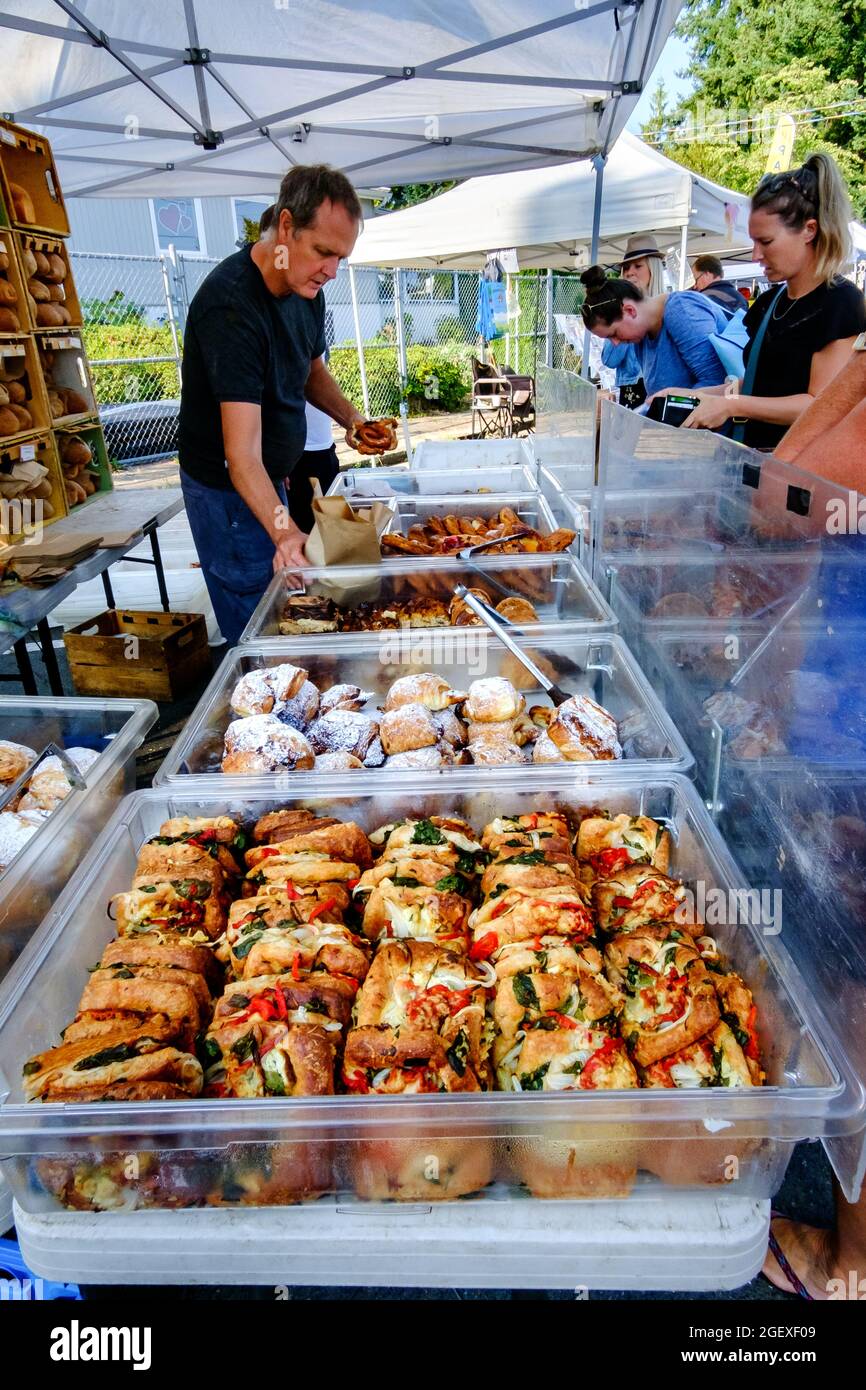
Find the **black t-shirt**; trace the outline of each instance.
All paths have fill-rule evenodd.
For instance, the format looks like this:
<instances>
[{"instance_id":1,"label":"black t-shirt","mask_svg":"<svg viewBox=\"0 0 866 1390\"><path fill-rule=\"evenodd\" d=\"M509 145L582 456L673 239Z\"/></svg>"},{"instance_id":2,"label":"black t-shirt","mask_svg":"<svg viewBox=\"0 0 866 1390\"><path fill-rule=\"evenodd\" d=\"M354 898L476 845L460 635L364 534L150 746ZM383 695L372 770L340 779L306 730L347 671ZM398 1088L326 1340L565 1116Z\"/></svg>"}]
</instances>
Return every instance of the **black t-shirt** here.
<instances>
[{"instance_id":1,"label":"black t-shirt","mask_svg":"<svg viewBox=\"0 0 866 1390\"><path fill-rule=\"evenodd\" d=\"M773 286L759 297L746 315L745 326L752 341L767 312L772 314L760 350L756 375L751 394L758 396L779 397L808 393L813 356L834 341L854 337L866 329L866 306L862 292L851 281L840 279L830 284L823 284L799 299L790 300L784 288L774 304L779 287ZM789 427L760 421L748 421L744 443L755 448L775 448ZM744 351L744 360L748 366L751 342Z\"/></svg>"},{"instance_id":2,"label":"black t-shirt","mask_svg":"<svg viewBox=\"0 0 866 1390\"><path fill-rule=\"evenodd\" d=\"M306 437L305 388L312 361L326 353L323 293L311 300L292 294L278 298L269 292L247 246L220 263L201 284L190 305L184 337L183 378L179 419L179 458L182 469L195 480L218 489L233 490L226 467L219 403L233 401L260 404L262 417L262 459L268 475L276 482L289 476L303 452Z\"/></svg>"}]
</instances>

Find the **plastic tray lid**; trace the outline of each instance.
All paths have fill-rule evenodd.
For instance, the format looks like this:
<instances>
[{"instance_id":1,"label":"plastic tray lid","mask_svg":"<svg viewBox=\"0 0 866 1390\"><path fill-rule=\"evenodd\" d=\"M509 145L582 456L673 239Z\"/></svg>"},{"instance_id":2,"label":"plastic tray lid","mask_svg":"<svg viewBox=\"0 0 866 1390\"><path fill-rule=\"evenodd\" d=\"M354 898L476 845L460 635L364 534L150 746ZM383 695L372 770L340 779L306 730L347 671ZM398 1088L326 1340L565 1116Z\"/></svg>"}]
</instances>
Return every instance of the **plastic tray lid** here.
<instances>
[{"instance_id":1,"label":"plastic tray lid","mask_svg":"<svg viewBox=\"0 0 866 1390\"><path fill-rule=\"evenodd\" d=\"M746 774L745 793L730 813L737 818L735 852L748 876L769 876L782 908L782 941L828 1017L833 1017L839 1037L844 1041L850 1067L866 1088L866 899L866 760L848 768L804 761L788 768ZM848 1201L857 1201L866 1173L866 1131L824 1140L825 1148Z\"/></svg>"},{"instance_id":2,"label":"plastic tray lid","mask_svg":"<svg viewBox=\"0 0 866 1390\"><path fill-rule=\"evenodd\" d=\"M462 468L426 468L422 471L405 467L343 470L335 479L328 490L327 496L343 496L351 503L354 498L386 498L396 494L433 496L444 494L465 493L464 505L483 500L486 493L534 491L536 487L536 470L525 464L492 464L482 470L468 463Z\"/></svg>"}]
</instances>

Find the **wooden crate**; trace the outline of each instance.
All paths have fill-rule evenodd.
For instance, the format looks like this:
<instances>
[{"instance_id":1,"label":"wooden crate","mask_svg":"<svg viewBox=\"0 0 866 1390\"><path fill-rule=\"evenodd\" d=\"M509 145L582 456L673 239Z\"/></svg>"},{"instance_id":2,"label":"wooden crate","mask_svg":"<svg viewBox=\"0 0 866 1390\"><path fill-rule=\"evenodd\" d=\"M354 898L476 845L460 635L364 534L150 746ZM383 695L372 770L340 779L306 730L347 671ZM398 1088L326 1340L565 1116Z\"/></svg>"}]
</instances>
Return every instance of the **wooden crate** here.
<instances>
[{"instance_id":1,"label":"wooden crate","mask_svg":"<svg viewBox=\"0 0 866 1390\"><path fill-rule=\"evenodd\" d=\"M0 446L4 446L11 439L51 429L52 421L43 382L43 373L35 337L29 333L0 338L0 381L12 397L12 383L17 383L24 389L25 399L21 404L30 414L30 423L19 422L19 428L0 435Z\"/></svg>"},{"instance_id":2,"label":"wooden crate","mask_svg":"<svg viewBox=\"0 0 866 1390\"><path fill-rule=\"evenodd\" d=\"M38 321L38 306L28 292L21 301L23 306L24 326L36 331L55 333L66 327L81 328L83 324L83 315L72 272L66 244L62 238L36 232L12 231L11 236L18 265L18 274L22 286L29 287L30 277L25 261L25 253L59 257L65 268L65 276L60 285L64 295L63 301L53 301L62 304L70 315L68 324L60 326L47 326ZM49 293L53 283L39 276L38 271L35 278L49 285Z\"/></svg>"},{"instance_id":3,"label":"wooden crate","mask_svg":"<svg viewBox=\"0 0 866 1390\"><path fill-rule=\"evenodd\" d=\"M97 414L94 391L80 331L41 330L34 338L40 363L43 385L54 427L81 423ZM55 416L51 410L51 393L73 388L83 399L87 408L82 411L74 411Z\"/></svg>"},{"instance_id":4,"label":"wooden crate","mask_svg":"<svg viewBox=\"0 0 866 1390\"><path fill-rule=\"evenodd\" d=\"M0 338L19 335L28 331L31 325L31 316L29 303L17 256L14 231L0 229L0 303L0 311L7 311L0 314ZM18 328L13 326L17 319Z\"/></svg>"},{"instance_id":5,"label":"wooden crate","mask_svg":"<svg viewBox=\"0 0 866 1390\"><path fill-rule=\"evenodd\" d=\"M139 696L164 701L177 699L211 672L211 663L205 618L200 614L118 610L111 609L67 631L64 640L74 688L78 694L102 696Z\"/></svg>"},{"instance_id":6,"label":"wooden crate","mask_svg":"<svg viewBox=\"0 0 866 1390\"><path fill-rule=\"evenodd\" d=\"M78 424L63 426L54 430L54 437L61 470L65 475L64 460L65 446L70 439L81 440L91 449L92 463L87 467L97 484L96 492L87 498L87 502L74 503L67 497L67 505L70 512L113 490L113 472L108 455L103 432L97 419L87 419Z\"/></svg>"},{"instance_id":7,"label":"wooden crate","mask_svg":"<svg viewBox=\"0 0 866 1390\"><path fill-rule=\"evenodd\" d=\"M0 540L4 545L32 539L38 542L44 527L66 515L65 490L53 439L50 434L41 434L7 444L0 441ZM9 481L21 467L35 463L49 471L41 481L51 489L49 498L35 498L25 493L10 496Z\"/></svg>"},{"instance_id":8,"label":"wooden crate","mask_svg":"<svg viewBox=\"0 0 866 1390\"><path fill-rule=\"evenodd\" d=\"M13 226L63 236L69 236L70 226L49 141L44 137L3 119L0 123L0 182L8 218ZM32 203L33 217L23 215L13 196L13 183L23 189Z\"/></svg>"}]
</instances>

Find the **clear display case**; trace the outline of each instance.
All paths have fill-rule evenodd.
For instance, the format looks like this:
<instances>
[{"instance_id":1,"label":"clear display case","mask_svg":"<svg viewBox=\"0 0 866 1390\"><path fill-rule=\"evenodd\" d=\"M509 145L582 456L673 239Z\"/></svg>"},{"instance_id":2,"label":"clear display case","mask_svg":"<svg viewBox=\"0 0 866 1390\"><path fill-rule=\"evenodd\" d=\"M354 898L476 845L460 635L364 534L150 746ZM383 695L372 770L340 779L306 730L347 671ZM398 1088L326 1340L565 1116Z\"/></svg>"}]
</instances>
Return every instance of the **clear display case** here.
<instances>
[{"instance_id":1,"label":"clear display case","mask_svg":"<svg viewBox=\"0 0 866 1390\"><path fill-rule=\"evenodd\" d=\"M248 672L288 662L306 669L310 681L323 693L333 685L351 684L370 694L363 709L374 716L396 678L430 671L445 678L453 689L466 692L473 680L488 676L506 677L523 693L527 707L552 703L529 672L484 628L465 628L448 631L390 632L343 637L340 641L316 644L307 639L248 643L229 652L156 776L153 785L183 782L191 776L218 784L228 779L220 771L226 729L234 717L229 703L236 684ZM587 695L616 719L624 758L571 764L586 775L617 776L625 769L644 772L666 770L689 771L693 757L624 643L613 634L590 635L564 626L535 640L526 630L515 639L544 672L570 693ZM385 788L393 778L399 787L418 780L418 768L357 769L349 775ZM278 774L282 785L324 778L326 785L346 773L295 772ZM465 767L443 767L428 773L435 780L448 780L467 771ZM520 775L533 779L544 772L543 766L523 764ZM480 774L484 769L469 767L469 774ZM231 778L242 785L248 778Z\"/></svg>"},{"instance_id":2,"label":"clear display case","mask_svg":"<svg viewBox=\"0 0 866 1390\"><path fill-rule=\"evenodd\" d=\"M158 718L157 706L149 700L120 700L71 697L9 697L0 697L0 737L42 753L51 743L64 750L82 747L100 754L83 776L86 786L69 793L0 874L0 982L80 862L120 798L135 787L135 753Z\"/></svg>"},{"instance_id":3,"label":"clear display case","mask_svg":"<svg viewBox=\"0 0 866 1390\"><path fill-rule=\"evenodd\" d=\"M864 1092L851 1063L851 1042L794 965L781 939L735 909L745 883L687 779L676 776L629 776L588 782L566 771L551 773L529 788L524 777L480 778L395 790L323 786L289 799L261 786L215 790L201 782L137 793L122 804L16 968L0 1007L0 1156L20 1209L33 1213L57 1210L58 1170L76 1172L80 1189L102 1200L124 1162L121 1207L284 1205L332 1193L343 1204L382 1199L369 1175L390 1173L389 1194L405 1201L446 1202L459 1184L467 1204L525 1201L522 1184L561 1162L569 1167L569 1197L652 1199L669 1192L765 1199L778 1189L794 1144L802 1138L850 1135L863 1126ZM550 1092L204 1100L48 1105L22 1103L21 1068L26 1059L56 1042L60 1029L74 1016L89 970L114 932L105 902L132 882L139 847L168 817L228 814L248 821L287 803L355 822L367 831L404 816L459 814L479 829L494 816L557 808L579 813L603 805L612 814L649 815L669 828L673 841L671 870L696 894L715 895L729 907L716 914L712 934L754 992L767 1085L756 1089L585 1090Z\"/></svg>"}]
</instances>

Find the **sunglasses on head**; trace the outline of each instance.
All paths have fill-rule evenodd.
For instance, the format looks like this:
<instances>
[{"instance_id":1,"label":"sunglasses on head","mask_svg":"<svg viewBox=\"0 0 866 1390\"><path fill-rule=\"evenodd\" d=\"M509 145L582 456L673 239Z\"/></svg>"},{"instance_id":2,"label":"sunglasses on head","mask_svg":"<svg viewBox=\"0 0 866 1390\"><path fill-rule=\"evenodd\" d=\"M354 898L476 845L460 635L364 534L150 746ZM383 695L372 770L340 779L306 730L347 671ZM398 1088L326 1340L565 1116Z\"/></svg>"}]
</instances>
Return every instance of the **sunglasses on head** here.
<instances>
[{"instance_id":1,"label":"sunglasses on head","mask_svg":"<svg viewBox=\"0 0 866 1390\"><path fill-rule=\"evenodd\" d=\"M602 308L608 305L618 305L619 301L614 298L607 298L607 299L590 303L585 300L581 307L581 313L585 323L588 325L591 318L596 317L597 311Z\"/></svg>"}]
</instances>

